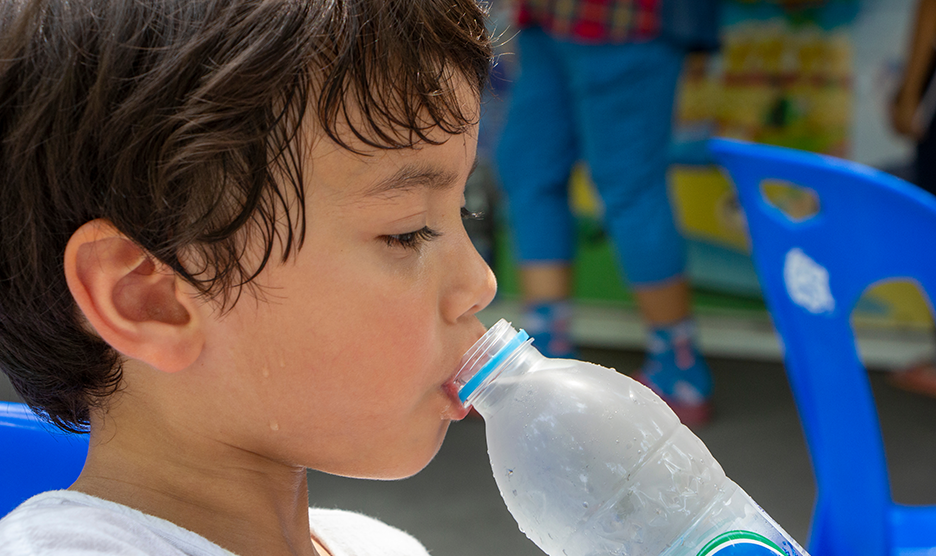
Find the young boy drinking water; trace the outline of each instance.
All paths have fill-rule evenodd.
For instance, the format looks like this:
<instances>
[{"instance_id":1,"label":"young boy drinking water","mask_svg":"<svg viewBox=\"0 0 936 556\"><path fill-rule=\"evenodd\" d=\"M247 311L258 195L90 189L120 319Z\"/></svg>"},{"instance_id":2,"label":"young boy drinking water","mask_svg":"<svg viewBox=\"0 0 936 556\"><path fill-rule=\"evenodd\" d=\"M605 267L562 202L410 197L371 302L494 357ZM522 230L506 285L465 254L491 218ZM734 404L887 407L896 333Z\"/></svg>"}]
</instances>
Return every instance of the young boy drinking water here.
<instances>
[{"instance_id":1,"label":"young boy drinking water","mask_svg":"<svg viewBox=\"0 0 936 556\"><path fill-rule=\"evenodd\" d=\"M492 55L483 13L472 0L5 0L0 6L0 365L24 400L62 429L90 431L90 450L83 472L69 490L40 494L0 520L0 554L425 555L417 540L367 517L308 508L306 467L347 476L386 479L406 477L421 470L438 450L450 421L465 416L451 383L461 356L485 331L474 315L492 300L496 282L463 229L463 190L475 157L479 100Z\"/></svg>"}]
</instances>

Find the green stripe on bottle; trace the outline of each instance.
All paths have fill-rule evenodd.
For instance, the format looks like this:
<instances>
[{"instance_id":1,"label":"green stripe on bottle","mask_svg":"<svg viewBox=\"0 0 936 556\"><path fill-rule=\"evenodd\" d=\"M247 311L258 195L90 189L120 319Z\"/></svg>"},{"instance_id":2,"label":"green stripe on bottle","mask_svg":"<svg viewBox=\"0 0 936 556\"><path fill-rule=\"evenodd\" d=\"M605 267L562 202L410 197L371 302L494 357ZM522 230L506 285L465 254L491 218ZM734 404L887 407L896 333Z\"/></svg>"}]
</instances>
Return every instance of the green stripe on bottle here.
<instances>
[{"instance_id":1,"label":"green stripe on bottle","mask_svg":"<svg viewBox=\"0 0 936 556\"><path fill-rule=\"evenodd\" d=\"M759 551L755 549L755 552L777 556L787 556L785 552L774 542L760 534L748 531L740 530L736 530L721 534L713 539L702 548L697 556L712 556L730 547L736 547L739 545L750 545L751 548L760 547Z\"/></svg>"}]
</instances>

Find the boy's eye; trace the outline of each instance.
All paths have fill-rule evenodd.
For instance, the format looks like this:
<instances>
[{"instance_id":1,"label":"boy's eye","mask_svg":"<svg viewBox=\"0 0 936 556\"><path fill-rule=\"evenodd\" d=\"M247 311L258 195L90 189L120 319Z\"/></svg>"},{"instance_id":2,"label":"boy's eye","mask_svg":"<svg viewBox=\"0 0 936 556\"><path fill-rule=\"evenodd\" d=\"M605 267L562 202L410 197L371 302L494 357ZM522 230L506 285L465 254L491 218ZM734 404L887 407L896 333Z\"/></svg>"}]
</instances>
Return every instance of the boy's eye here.
<instances>
[{"instance_id":1,"label":"boy's eye","mask_svg":"<svg viewBox=\"0 0 936 556\"><path fill-rule=\"evenodd\" d=\"M383 237L389 247L400 247L410 249L418 250L423 243L430 241L438 237L442 234L426 226L417 231L400 234L388 235Z\"/></svg>"},{"instance_id":2,"label":"boy's eye","mask_svg":"<svg viewBox=\"0 0 936 556\"><path fill-rule=\"evenodd\" d=\"M417 250L424 243L440 237L442 233L426 226L416 231L400 234L389 235L382 237L389 247L400 247ZM480 220L484 218L484 214L480 212L472 212L461 206L461 218L465 220Z\"/></svg>"}]
</instances>

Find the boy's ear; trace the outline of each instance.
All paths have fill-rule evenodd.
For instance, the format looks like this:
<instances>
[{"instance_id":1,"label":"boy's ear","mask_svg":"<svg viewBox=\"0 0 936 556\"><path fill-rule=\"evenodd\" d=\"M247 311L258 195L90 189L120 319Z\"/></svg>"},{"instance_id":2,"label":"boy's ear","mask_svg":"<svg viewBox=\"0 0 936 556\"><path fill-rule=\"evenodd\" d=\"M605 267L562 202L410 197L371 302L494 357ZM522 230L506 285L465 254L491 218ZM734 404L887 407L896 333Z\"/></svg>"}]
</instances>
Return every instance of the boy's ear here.
<instances>
[{"instance_id":1,"label":"boy's ear","mask_svg":"<svg viewBox=\"0 0 936 556\"><path fill-rule=\"evenodd\" d=\"M108 220L98 219L86 223L72 235L66 247L64 264L67 283L73 297L89 323L101 338L125 356L142 361L157 369L167 372L175 372L190 366L200 354L205 341L198 306L194 297L186 292L185 283L169 268L155 260L144 250L120 232Z\"/></svg>"}]
</instances>

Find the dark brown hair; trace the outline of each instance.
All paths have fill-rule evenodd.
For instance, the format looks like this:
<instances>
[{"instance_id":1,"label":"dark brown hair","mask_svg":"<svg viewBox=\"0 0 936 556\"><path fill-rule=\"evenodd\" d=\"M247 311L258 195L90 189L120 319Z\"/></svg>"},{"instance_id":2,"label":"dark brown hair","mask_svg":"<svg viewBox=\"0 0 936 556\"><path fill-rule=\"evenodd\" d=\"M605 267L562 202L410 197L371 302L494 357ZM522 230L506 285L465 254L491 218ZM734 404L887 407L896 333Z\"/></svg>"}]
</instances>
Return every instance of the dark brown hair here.
<instances>
[{"instance_id":1,"label":"dark brown hair","mask_svg":"<svg viewBox=\"0 0 936 556\"><path fill-rule=\"evenodd\" d=\"M308 113L321 131L350 150L346 135L336 131L349 123L356 140L375 148L409 148L425 141L434 127L460 134L476 115L463 112L454 91L455 80L467 80L480 96L490 63L491 49L483 9L473 0L5 0L0 6L0 366L24 400L61 429L86 431L90 411L120 387L120 355L87 330L65 283L62 263L65 244L78 226L102 217L209 297L228 307L271 259L285 259L302 244L305 229L303 168L298 151L299 128ZM261 262L248 266L242 256L248 236L266 246ZM358 110L364 118L349 122L350 110ZM182 266L182 254L200 264ZM299 210L290 210L288 199L298 199Z\"/></svg>"}]
</instances>

